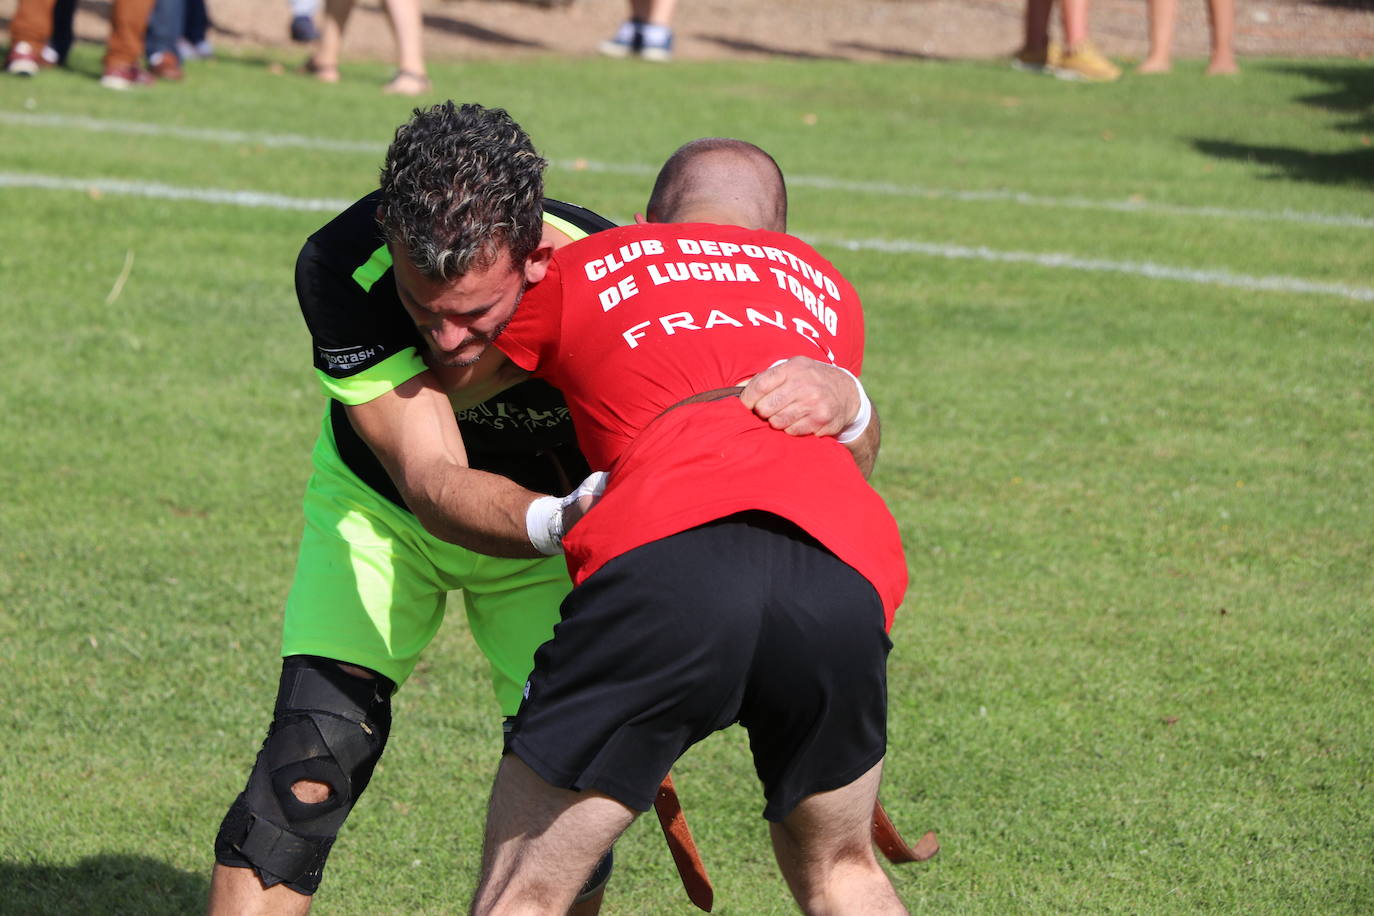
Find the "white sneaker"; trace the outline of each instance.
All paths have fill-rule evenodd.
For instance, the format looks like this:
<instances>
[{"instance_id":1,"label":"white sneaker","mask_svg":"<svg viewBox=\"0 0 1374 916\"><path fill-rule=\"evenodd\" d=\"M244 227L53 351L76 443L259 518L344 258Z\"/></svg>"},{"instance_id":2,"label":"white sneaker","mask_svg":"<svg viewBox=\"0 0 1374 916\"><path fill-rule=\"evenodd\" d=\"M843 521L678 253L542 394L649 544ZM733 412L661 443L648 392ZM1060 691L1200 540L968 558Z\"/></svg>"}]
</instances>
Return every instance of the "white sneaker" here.
<instances>
[{"instance_id":1,"label":"white sneaker","mask_svg":"<svg viewBox=\"0 0 1374 916\"><path fill-rule=\"evenodd\" d=\"M602 55L619 58L625 58L635 52L639 37L639 23L627 20L621 24L613 37L601 42L598 46L598 50Z\"/></svg>"},{"instance_id":2,"label":"white sneaker","mask_svg":"<svg viewBox=\"0 0 1374 916\"><path fill-rule=\"evenodd\" d=\"M640 46L638 50L639 56L646 60L656 62L667 62L672 59L673 31L669 26L650 24L646 24L641 27L640 34Z\"/></svg>"},{"instance_id":3,"label":"white sneaker","mask_svg":"<svg viewBox=\"0 0 1374 916\"><path fill-rule=\"evenodd\" d=\"M33 76L37 74L42 64L38 51L28 42L21 41L14 43L8 53L5 63L5 72L19 76Z\"/></svg>"}]
</instances>

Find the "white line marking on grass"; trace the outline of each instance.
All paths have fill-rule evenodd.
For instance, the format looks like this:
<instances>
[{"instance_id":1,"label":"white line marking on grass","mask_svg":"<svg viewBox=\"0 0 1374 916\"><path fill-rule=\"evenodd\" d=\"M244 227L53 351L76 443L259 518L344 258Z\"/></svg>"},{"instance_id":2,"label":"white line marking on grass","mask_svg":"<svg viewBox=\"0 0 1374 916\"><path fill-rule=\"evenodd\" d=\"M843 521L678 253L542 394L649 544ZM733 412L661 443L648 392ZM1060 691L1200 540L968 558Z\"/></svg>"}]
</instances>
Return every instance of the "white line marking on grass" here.
<instances>
[{"instance_id":1,"label":"white line marking on grass","mask_svg":"<svg viewBox=\"0 0 1374 916\"><path fill-rule=\"evenodd\" d=\"M1311 280L1287 276L1250 276L1222 270L1172 267L1151 262L1121 261L1080 257L1068 254L1003 251L980 246L974 247L903 240L868 239L860 240L815 236L808 239L814 245L829 245L857 251L875 251L887 253L923 255L948 259L966 259L1005 263L1028 263L1043 267L1124 274L1205 285L1288 293L1333 295L1360 301L1374 301L1374 288Z\"/></svg>"},{"instance_id":2,"label":"white line marking on grass","mask_svg":"<svg viewBox=\"0 0 1374 916\"><path fill-rule=\"evenodd\" d=\"M657 168L641 164L628 164L606 163L583 159L554 160L550 163L552 167L565 171L576 172L590 172L612 174L644 176L652 176L657 174Z\"/></svg>"},{"instance_id":3,"label":"white line marking on grass","mask_svg":"<svg viewBox=\"0 0 1374 916\"><path fill-rule=\"evenodd\" d=\"M789 176L786 180L790 187L811 187L820 189L967 202L1004 202L1018 205L1060 209L1102 210L1124 213L1142 213L1227 219L1244 222L1259 221L1274 221L1374 229L1374 218L1348 214L1328 214L1287 209L1279 211L1228 208L1212 206L1187 206L1138 200L1100 200L1078 197L1050 197L1003 189L973 190L940 189L880 182L853 181L811 176Z\"/></svg>"},{"instance_id":4,"label":"white line marking on grass","mask_svg":"<svg viewBox=\"0 0 1374 916\"><path fill-rule=\"evenodd\" d=\"M51 176L0 172L0 187L15 187L101 193L176 200L186 200L219 204L287 210L337 213L351 205L353 200L321 198L299 198L261 192L177 187L156 183L100 178L67 178Z\"/></svg>"},{"instance_id":5,"label":"white line marking on grass","mask_svg":"<svg viewBox=\"0 0 1374 916\"><path fill-rule=\"evenodd\" d=\"M0 111L0 123L28 127L44 127L149 136L164 136L207 142L315 149L331 152L359 152L373 154L385 153L387 144L369 141L350 141L289 134L277 134L188 127L99 119L81 116L36 114Z\"/></svg>"},{"instance_id":6,"label":"white line marking on grass","mask_svg":"<svg viewBox=\"0 0 1374 916\"><path fill-rule=\"evenodd\" d=\"M792 175L787 180L790 186L832 191L966 202L993 202L1054 209L1098 210L1130 214L1155 214L1237 220L1242 222L1269 221L1374 229L1374 217L1346 214L1283 210L1236 209L1213 206L1188 206L1137 200L1119 200L1045 196L1007 189L975 190L937 188L881 182L851 180L822 176ZM291 134L259 133L98 119L81 116L37 114L26 112L0 111L0 123L23 127L43 127L152 136L168 136L205 142L232 143L378 155L385 152L386 143L367 141L351 141ZM657 168L633 163L607 163L583 159L558 160L551 164L562 171L633 175L655 175Z\"/></svg>"},{"instance_id":7,"label":"white line marking on grass","mask_svg":"<svg viewBox=\"0 0 1374 916\"><path fill-rule=\"evenodd\" d=\"M1324 294L1364 301L1374 301L1374 288L1280 276L1254 277L1226 271L1171 267L1152 263L1085 258L1069 254L1020 252L906 240L858 240L824 236L808 236L812 244L835 246L851 250L1012 263L1027 263L1054 268L1135 275L1205 285L1234 287L1277 292ZM0 186L101 193L310 212L339 212L351 205L353 200L318 198L298 198L260 192L175 187L163 184L99 178L84 179L0 172Z\"/></svg>"}]
</instances>

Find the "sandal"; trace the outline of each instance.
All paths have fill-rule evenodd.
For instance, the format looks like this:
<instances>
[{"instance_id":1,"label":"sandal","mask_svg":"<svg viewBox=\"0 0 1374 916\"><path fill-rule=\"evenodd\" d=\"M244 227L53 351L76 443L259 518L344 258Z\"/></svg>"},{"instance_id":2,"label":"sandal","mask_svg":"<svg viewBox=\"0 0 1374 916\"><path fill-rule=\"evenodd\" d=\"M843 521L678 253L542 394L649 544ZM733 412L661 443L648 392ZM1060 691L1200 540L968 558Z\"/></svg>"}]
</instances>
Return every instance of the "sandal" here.
<instances>
[{"instance_id":1,"label":"sandal","mask_svg":"<svg viewBox=\"0 0 1374 916\"><path fill-rule=\"evenodd\" d=\"M383 93L414 96L430 92L432 88L432 82L426 74L407 70L398 70L393 77L383 88Z\"/></svg>"},{"instance_id":2,"label":"sandal","mask_svg":"<svg viewBox=\"0 0 1374 916\"><path fill-rule=\"evenodd\" d=\"M300 69L301 74L312 76L320 82L332 84L340 82L340 74L337 66L326 66L318 63L312 56L306 60Z\"/></svg>"}]
</instances>

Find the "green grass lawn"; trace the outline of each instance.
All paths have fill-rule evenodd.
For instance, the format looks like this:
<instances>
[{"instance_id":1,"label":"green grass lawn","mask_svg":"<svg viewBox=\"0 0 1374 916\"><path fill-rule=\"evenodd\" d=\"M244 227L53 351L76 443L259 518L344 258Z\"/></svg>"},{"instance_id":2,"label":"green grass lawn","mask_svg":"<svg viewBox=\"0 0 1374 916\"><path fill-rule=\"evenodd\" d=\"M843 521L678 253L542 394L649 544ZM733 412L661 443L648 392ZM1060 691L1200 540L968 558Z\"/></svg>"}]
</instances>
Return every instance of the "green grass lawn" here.
<instances>
[{"instance_id":1,"label":"green grass lawn","mask_svg":"<svg viewBox=\"0 0 1374 916\"><path fill-rule=\"evenodd\" d=\"M685 139L740 135L772 151L792 180L792 228L834 260L865 297L870 329L865 381L885 421L875 481L901 523L913 578L893 633L887 807L911 839L936 828L944 850L931 862L892 871L911 910L947 913L1367 913L1374 909L1374 155L1374 73L1365 62L1249 60L1239 79L1204 80L1185 64L1175 76L1084 87L1015 73L999 63L633 63L555 60L434 66L436 95L508 107L552 161L548 192L626 220L644 205L655 165ZM190 65L185 84L119 95L97 86L94 50L78 48L77 72L0 80L0 314L5 332L0 447L0 663L10 688L0 716L0 913L184 914L203 905L217 823L245 777L271 712L280 609L294 564L302 490L322 406L291 285L298 245L332 214L278 199L350 201L373 187L385 144L411 103L379 94L383 65L357 64L337 87L272 73L263 54ZM470 897L500 730L481 662L456 612L395 704L396 723L384 763L334 850L315 913L458 913ZM735 728L691 750L676 777L725 914L788 912L792 906L773 864L744 736ZM691 913L651 817L623 839L606 913ZM251 207L196 198L204 189L278 196Z\"/></svg>"}]
</instances>

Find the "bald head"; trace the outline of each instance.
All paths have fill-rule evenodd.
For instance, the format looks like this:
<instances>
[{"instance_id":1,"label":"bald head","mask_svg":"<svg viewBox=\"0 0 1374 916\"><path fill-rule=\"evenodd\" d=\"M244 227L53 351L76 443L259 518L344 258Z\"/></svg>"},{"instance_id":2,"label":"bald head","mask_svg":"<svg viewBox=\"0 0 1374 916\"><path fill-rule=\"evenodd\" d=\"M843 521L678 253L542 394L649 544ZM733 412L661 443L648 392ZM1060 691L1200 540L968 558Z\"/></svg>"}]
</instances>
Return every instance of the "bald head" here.
<instances>
[{"instance_id":1,"label":"bald head","mask_svg":"<svg viewBox=\"0 0 1374 916\"><path fill-rule=\"evenodd\" d=\"M773 158L758 146L739 140L718 138L706 138L688 142L671 156L660 171L646 209L649 222L707 222L783 232L786 228L787 199L783 175Z\"/></svg>"}]
</instances>

